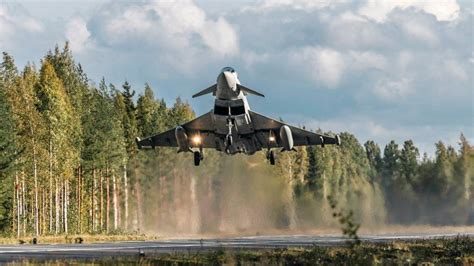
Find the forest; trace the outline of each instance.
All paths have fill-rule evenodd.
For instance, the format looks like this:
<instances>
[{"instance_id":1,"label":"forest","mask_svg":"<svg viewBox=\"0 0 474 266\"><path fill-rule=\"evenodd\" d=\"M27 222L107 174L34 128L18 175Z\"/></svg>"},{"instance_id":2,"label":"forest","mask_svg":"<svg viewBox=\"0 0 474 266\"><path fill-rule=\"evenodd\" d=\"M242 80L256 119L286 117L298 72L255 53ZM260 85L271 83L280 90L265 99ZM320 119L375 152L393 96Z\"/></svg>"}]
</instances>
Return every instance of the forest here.
<instances>
[{"instance_id":1,"label":"forest","mask_svg":"<svg viewBox=\"0 0 474 266\"><path fill-rule=\"evenodd\" d=\"M13 237L84 234L118 234L134 232L166 235L229 232L257 233L267 230L307 230L335 225L328 202L328 196L336 198L339 207L352 210L362 226L405 225L474 225L474 149L461 132L457 148L436 142L436 153L432 156L421 154L412 140L398 144L394 140L382 147L370 140L362 144L352 133L340 132L341 147L299 147L296 152L277 153L277 165L271 166L266 162L264 153L230 156L206 150L206 158L200 167L194 167L190 154L179 154L171 147L139 152L135 144L135 136L147 136L169 129L193 118L195 114L190 105L179 98L171 104L154 95L152 88L146 82L139 96L127 81L120 85L108 83L104 78L97 84L90 80L80 64L75 61L67 43L62 47L57 47L45 55L39 65L27 64L22 70L18 69L12 57L4 51L0 70L0 235Z\"/></svg>"}]
</instances>

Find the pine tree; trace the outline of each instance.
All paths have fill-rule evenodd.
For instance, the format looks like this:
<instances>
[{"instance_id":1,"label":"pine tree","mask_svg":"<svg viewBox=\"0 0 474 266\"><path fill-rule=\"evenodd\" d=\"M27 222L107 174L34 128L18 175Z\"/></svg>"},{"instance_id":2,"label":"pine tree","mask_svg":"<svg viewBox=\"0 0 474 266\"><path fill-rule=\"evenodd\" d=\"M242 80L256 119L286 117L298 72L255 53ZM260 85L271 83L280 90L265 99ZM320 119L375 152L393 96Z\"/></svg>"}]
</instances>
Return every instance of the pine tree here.
<instances>
[{"instance_id":1,"label":"pine tree","mask_svg":"<svg viewBox=\"0 0 474 266\"><path fill-rule=\"evenodd\" d=\"M413 141L409 140L404 142L404 145L401 151L400 156L401 175L405 178L408 183L412 184L414 183L418 173L418 164L417 160L419 156L419 150L414 146Z\"/></svg>"},{"instance_id":2,"label":"pine tree","mask_svg":"<svg viewBox=\"0 0 474 266\"><path fill-rule=\"evenodd\" d=\"M473 197L472 190L474 187L474 149L463 134L461 134L460 139L459 161L456 166L457 174L462 177L463 181L464 189L464 198L469 201Z\"/></svg>"},{"instance_id":3,"label":"pine tree","mask_svg":"<svg viewBox=\"0 0 474 266\"><path fill-rule=\"evenodd\" d=\"M0 66L0 72L2 85L4 89L4 90L13 87L15 83L18 76L18 70L15 65L13 58L8 53L4 52L2 53L3 57L3 60Z\"/></svg>"},{"instance_id":4,"label":"pine tree","mask_svg":"<svg viewBox=\"0 0 474 266\"><path fill-rule=\"evenodd\" d=\"M371 169L371 177L374 182L376 178L382 167L382 161L380 147L374 141L370 140L368 140L364 145Z\"/></svg>"},{"instance_id":5,"label":"pine tree","mask_svg":"<svg viewBox=\"0 0 474 266\"><path fill-rule=\"evenodd\" d=\"M137 118L138 134L141 136L149 136L157 132L161 129L160 124L161 121L156 118L160 117L163 118L162 115L163 110L160 103L155 100L153 92L150 86L146 83L144 94L139 96L137 103L137 111L136 109Z\"/></svg>"},{"instance_id":6,"label":"pine tree","mask_svg":"<svg viewBox=\"0 0 474 266\"><path fill-rule=\"evenodd\" d=\"M399 222L399 211L398 207L402 205L399 201L399 194L397 188L399 180L400 172L400 151L397 144L392 140L385 146L384 150L382 174L382 179L381 183L385 193L386 203L389 215L389 220L392 222Z\"/></svg>"},{"instance_id":7,"label":"pine tree","mask_svg":"<svg viewBox=\"0 0 474 266\"><path fill-rule=\"evenodd\" d=\"M446 146L440 141L436 143L436 156L434 168L436 172L434 177L435 179L432 184L424 184L428 186L428 189L431 193L446 196L448 193L449 179L450 179L452 167L449 159L448 150Z\"/></svg>"},{"instance_id":8,"label":"pine tree","mask_svg":"<svg viewBox=\"0 0 474 266\"><path fill-rule=\"evenodd\" d=\"M141 218L142 213L141 198L141 184L140 177L137 172L138 165L137 158L137 147L135 141L135 139L138 135L135 104L133 99L135 92L127 81L122 86L123 90L116 97L116 105L121 115L121 120L124 130L124 136L126 143L126 149L129 160L131 171L134 186L135 202L135 214L134 225L135 229L140 230L142 221Z\"/></svg>"},{"instance_id":9,"label":"pine tree","mask_svg":"<svg viewBox=\"0 0 474 266\"><path fill-rule=\"evenodd\" d=\"M389 187L395 182L398 177L400 170L400 151L397 144L393 140L388 144L384 147L383 166L383 171L385 187Z\"/></svg>"},{"instance_id":10,"label":"pine tree","mask_svg":"<svg viewBox=\"0 0 474 266\"><path fill-rule=\"evenodd\" d=\"M474 159L474 149L463 134L461 134L460 139L459 161L456 164L456 175L459 176L459 181L462 185L462 197L461 197L466 204L465 212L467 216L465 223L468 224L474 224Z\"/></svg>"},{"instance_id":11,"label":"pine tree","mask_svg":"<svg viewBox=\"0 0 474 266\"><path fill-rule=\"evenodd\" d=\"M173 127L175 127L184 123L195 117L195 114L191 107L187 102L183 102L181 98L179 97L178 97L170 111L170 115L168 117L168 124L166 125L168 128Z\"/></svg>"}]
</instances>

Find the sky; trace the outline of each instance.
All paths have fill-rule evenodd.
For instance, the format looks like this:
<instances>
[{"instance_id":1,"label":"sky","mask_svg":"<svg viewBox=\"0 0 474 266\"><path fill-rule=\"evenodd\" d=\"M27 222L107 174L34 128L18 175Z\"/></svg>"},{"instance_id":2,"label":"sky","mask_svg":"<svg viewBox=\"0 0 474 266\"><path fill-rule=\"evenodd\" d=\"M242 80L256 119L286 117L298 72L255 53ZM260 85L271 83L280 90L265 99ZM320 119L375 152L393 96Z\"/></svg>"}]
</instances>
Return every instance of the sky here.
<instances>
[{"instance_id":1,"label":"sky","mask_svg":"<svg viewBox=\"0 0 474 266\"><path fill-rule=\"evenodd\" d=\"M177 96L187 100L199 115L211 110L213 102L212 97L191 98L192 94L213 84L222 66L233 66L238 73L241 83L265 94L265 98L249 96L249 103L253 110L306 128L337 132L347 131L356 135L361 142L371 139L383 146L392 139L401 145L405 140L412 139L421 151L433 156L435 150L434 143L440 140L457 148L461 131L474 144L474 1L438 0L430 1L416 0L382 1L371 0L349 1L312 0L208 1L201 0L167 1L74 1L0 0L0 51L11 53L20 69L29 61L38 64L48 50L69 40L74 56L95 85L102 77L118 86L127 79L138 93L143 92L145 83L150 83L157 98L164 98L170 105Z\"/></svg>"}]
</instances>

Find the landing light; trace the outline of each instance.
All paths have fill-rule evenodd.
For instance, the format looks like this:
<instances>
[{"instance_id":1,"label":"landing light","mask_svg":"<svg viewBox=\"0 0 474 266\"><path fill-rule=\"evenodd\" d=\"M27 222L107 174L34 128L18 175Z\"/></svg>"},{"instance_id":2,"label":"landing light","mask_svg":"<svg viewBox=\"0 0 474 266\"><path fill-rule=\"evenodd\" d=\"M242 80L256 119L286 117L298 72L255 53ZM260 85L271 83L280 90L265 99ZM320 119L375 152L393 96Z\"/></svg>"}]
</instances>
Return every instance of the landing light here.
<instances>
[{"instance_id":1,"label":"landing light","mask_svg":"<svg viewBox=\"0 0 474 266\"><path fill-rule=\"evenodd\" d=\"M275 137L274 136L270 136L269 139L269 141L273 142L274 140L275 142Z\"/></svg>"},{"instance_id":2,"label":"landing light","mask_svg":"<svg viewBox=\"0 0 474 266\"><path fill-rule=\"evenodd\" d=\"M201 142L201 137L198 135L197 135L192 138L192 139L195 144L200 144Z\"/></svg>"}]
</instances>

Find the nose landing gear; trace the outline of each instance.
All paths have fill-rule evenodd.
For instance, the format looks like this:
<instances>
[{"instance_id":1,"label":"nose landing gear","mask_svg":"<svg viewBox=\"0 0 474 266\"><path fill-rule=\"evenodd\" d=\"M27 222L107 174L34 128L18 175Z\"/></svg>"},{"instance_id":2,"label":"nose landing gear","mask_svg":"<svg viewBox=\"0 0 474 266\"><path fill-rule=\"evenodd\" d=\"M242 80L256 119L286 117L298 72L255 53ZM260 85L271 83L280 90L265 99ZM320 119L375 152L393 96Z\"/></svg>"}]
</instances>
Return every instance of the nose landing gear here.
<instances>
[{"instance_id":1,"label":"nose landing gear","mask_svg":"<svg viewBox=\"0 0 474 266\"><path fill-rule=\"evenodd\" d=\"M226 142L226 147L228 147L232 146L233 142L233 140L232 135L228 135L226 136L226 140L225 144Z\"/></svg>"},{"instance_id":2,"label":"nose landing gear","mask_svg":"<svg viewBox=\"0 0 474 266\"><path fill-rule=\"evenodd\" d=\"M233 143L232 132L232 128L234 125L232 120L233 119L229 117L227 120L228 133L227 134L225 140L225 144L226 148L225 149L227 153L230 153L230 147L231 147Z\"/></svg>"}]
</instances>

